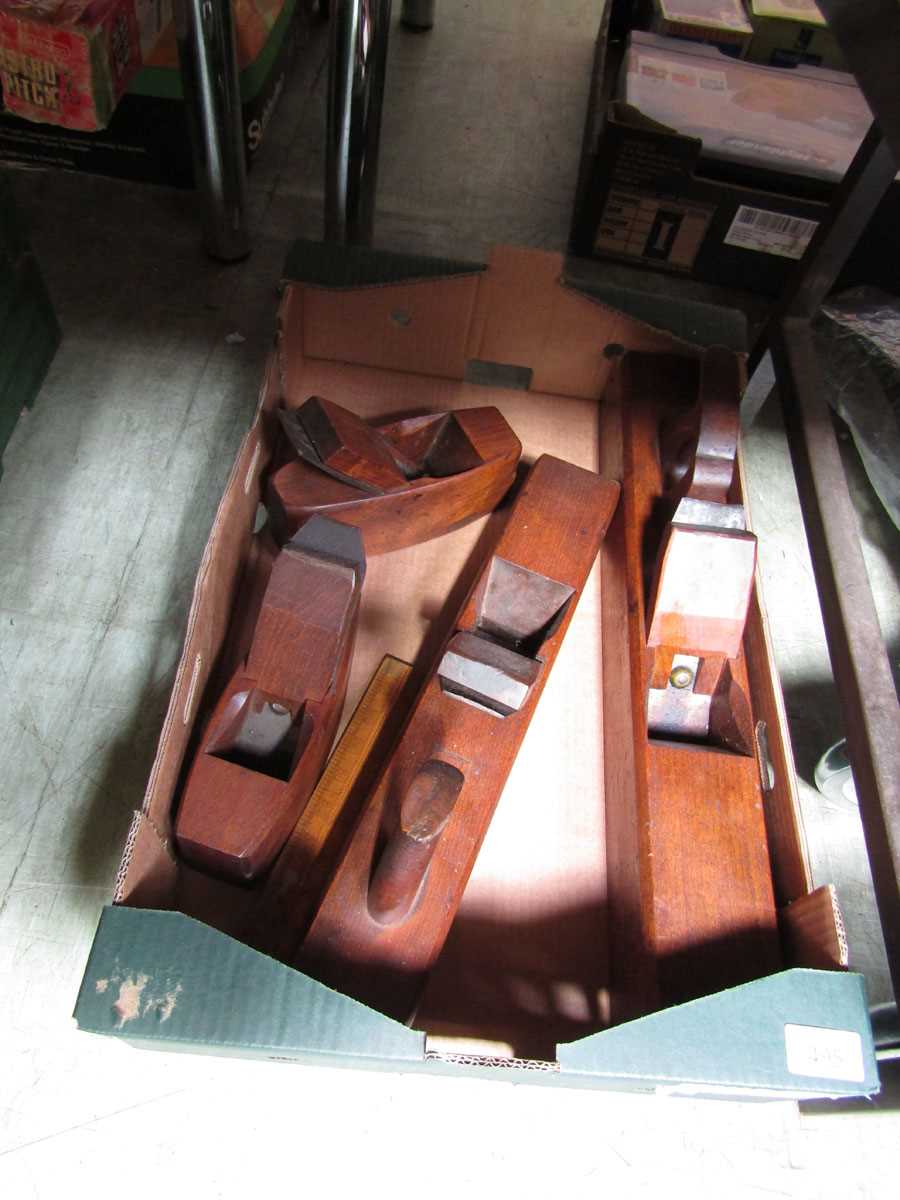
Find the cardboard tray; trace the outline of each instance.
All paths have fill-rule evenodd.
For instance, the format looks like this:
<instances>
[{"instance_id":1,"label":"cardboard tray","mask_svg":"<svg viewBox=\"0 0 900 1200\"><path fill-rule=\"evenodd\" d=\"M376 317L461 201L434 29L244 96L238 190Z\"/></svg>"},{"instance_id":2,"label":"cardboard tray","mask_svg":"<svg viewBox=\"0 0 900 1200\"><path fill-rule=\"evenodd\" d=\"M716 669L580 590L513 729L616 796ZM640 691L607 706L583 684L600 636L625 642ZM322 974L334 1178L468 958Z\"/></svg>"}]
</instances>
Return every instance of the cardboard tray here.
<instances>
[{"instance_id":1,"label":"cardboard tray","mask_svg":"<svg viewBox=\"0 0 900 1200\"><path fill-rule=\"evenodd\" d=\"M240 943L235 936L247 896L237 887L208 879L177 862L172 847L172 811L199 714L212 698L232 607L254 544L253 528L276 435L275 407L317 394L334 397L367 417L492 403L499 406L523 442L525 463L546 451L593 469L598 463L599 400L621 349L694 356L704 343L740 347L743 326L730 313L686 304L665 307L636 293L586 295L566 286L559 255L509 248L495 250L487 267L301 244L291 254L282 302L277 339L262 387L259 411L235 461L198 573L185 644L148 789L128 835L112 903L102 915L76 1006L79 1027L140 1045L407 1071L412 1070L582 1086L779 1097L871 1094L878 1086L863 980L845 971L810 969L828 962L834 921L793 921L791 913L821 910L809 884L787 734L761 607L754 603L746 643L755 704L767 721L775 786L766 793L768 837L775 889L786 920L788 970L609 1029L603 1029L608 990L606 879L600 688L599 564L591 577L493 820L449 938L411 1030ZM349 715L385 652L426 670L497 518L484 518L438 540L369 561L358 642L345 711Z\"/></svg>"}]
</instances>

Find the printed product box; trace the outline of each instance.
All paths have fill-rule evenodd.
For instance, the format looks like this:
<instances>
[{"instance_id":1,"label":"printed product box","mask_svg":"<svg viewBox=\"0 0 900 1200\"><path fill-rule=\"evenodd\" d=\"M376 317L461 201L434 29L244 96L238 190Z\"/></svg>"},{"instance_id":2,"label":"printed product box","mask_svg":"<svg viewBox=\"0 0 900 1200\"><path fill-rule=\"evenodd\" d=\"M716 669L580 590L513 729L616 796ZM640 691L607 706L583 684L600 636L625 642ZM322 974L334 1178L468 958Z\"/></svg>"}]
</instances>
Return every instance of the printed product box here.
<instances>
[{"instance_id":1,"label":"printed product box","mask_svg":"<svg viewBox=\"0 0 900 1200\"><path fill-rule=\"evenodd\" d=\"M803 65L819 66L841 70L847 69L836 40L829 30L826 21L814 0L749 0L753 34L746 56L751 61L765 65L788 67Z\"/></svg>"},{"instance_id":2,"label":"printed product box","mask_svg":"<svg viewBox=\"0 0 900 1200\"><path fill-rule=\"evenodd\" d=\"M0 158L9 162L49 166L190 189L193 185L192 155L182 97L174 24L169 22L144 66L129 84L105 131L90 134L67 129L50 129L0 113ZM242 118L248 163L262 142L269 119L275 110L306 28L298 0L238 0L235 8Z\"/></svg>"},{"instance_id":3,"label":"printed product box","mask_svg":"<svg viewBox=\"0 0 900 1200\"><path fill-rule=\"evenodd\" d=\"M851 74L802 68L789 72L731 60L708 48L635 33L618 79L617 98L652 120L703 142L703 158L836 182L842 178L871 121L871 113Z\"/></svg>"},{"instance_id":4,"label":"printed product box","mask_svg":"<svg viewBox=\"0 0 900 1200\"><path fill-rule=\"evenodd\" d=\"M105 129L124 89L148 57L172 13L170 0L0 0L0 75L5 109L27 120L87 131Z\"/></svg>"},{"instance_id":5,"label":"printed product box","mask_svg":"<svg viewBox=\"0 0 900 1200\"><path fill-rule=\"evenodd\" d=\"M742 56L753 34L742 0L652 0L652 12L649 27L653 32L667 36L711 44L736 57Z\"/></svg>"}]
</instances>

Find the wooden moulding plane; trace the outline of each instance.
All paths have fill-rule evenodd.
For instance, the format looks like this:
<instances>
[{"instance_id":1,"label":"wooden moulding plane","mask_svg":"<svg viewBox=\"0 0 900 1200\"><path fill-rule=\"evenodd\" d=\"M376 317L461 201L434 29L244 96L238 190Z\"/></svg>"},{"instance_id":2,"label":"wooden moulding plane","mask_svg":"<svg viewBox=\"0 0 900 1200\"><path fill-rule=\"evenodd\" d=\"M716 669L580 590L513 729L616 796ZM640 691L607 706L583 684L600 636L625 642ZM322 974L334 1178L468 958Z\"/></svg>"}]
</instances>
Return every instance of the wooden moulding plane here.
<instances>
[{"instance_id":1,"label":"wooden moulding plane","mask_svg":"<svg viewBox=\"0 0 900 1200\"><path fill-rule=\"evenodd\" d=\"M607 393L601 424L602 470L623 480L623 500L603 547L601 580L605 779L612 977L611 1014L615 1022L769 974L781 967L776 912L763 809L763 790L743 644L756 562L756 542L747 525L735 480L741 364L729 351L710 350L698 368L691 360L627 354Z\"/></svg>"},{"instance_id":2,"label":"wooden moulding plane","mask_svg":"<svg viewBox=\"0 0 900 1200\"><path fill-rule=\"evenodd\" d=\"M201 743L191 765L175 823L176 842L183 858L198 868L237 882L251 881L270 865L293 828L319 777L332 744L344 702L357 625L365 562L359 530L318 516L311 519L275 558L246 658L230 680L203 731Z\"/></svg>"},{"instance_id":3,"label":"wooden moulding plane","mask_svg":"<svg viewBox=\"0 0 900 1200\"><path fill-rule=\"evenodd\" d=\"M312 397L298 408L278 411L285 435L296 456L273 472L268 486L267 505L276 535L284 541L311 515L319 514L360 528L366 553L371 556L406 547L443 534L470 519L493 510L513 482L522 446L499 411L492 406L414 417L374 427L343 407L319 397Z\"/></svg>"},{"instance_id":4,"label":"wooden moulding plane","mask_svg":"<svg viewBox=\"0 0 900 1200\"><path fill-rule=\"evenodd\" d=\"M342 991L399 1020L410 1019L428 973L440 953L495 808L590 571L619 494L618 483L546 455L534 465L495 545L412 707L409 719L365 804L342 857L322 897L295 965Z\"/></svg>"}]
</instances>

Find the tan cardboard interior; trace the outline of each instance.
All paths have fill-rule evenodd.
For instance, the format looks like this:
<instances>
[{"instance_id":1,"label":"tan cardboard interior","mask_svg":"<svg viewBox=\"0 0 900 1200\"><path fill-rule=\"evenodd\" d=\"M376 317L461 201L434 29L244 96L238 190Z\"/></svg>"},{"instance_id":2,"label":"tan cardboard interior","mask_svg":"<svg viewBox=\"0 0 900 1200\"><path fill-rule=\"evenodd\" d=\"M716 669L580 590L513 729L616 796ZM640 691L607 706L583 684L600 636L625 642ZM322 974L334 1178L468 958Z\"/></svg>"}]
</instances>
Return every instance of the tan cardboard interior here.
<instances>
[{"instance_id":1,"label":"tan cardboard interior","mask_svg":"<svg viewBox=\"0 0 900 1200\"><path fill-rule=\"evenodd\" d=\"M485 274L347 290L288 285L281 307L278 339L265 376L257 416L239 452L200 566L181 660L142 810L135 815L117 880L115 902L142 907L176 908L234 935L240 930L247 892L179 865L172 850L171 827L180 774L198 716L216 697L204 692L220 658L240 583L260 544L252 532L276 432L273 410L320 393L370 418L492 404L498 406L523 443L523 464L546 452L595 470L598 463L599 404L612 363L607 346L695 355L693 347L559 286L561 261L557 255L503 248L495 253ZM415 1024L430 1034L470 1039L516 1057L553 1058L555 1045L600 1029L606 1017L606 871L600 690L599 571L595 567L498 807L440 962L430 981ZM385 652L426 670L475 573L499 515L472 523L442 538L368 561L357 647L344 713L346 721ZM776 894L781 906L806 894L810 885L797 807L792 761L761 607L753 603L747 647L754 697L767 726L776 786L764 796ZM532 387L527 391L487 388L461 381L469 359L531 367Z\"/></svg>"}]
</instances>

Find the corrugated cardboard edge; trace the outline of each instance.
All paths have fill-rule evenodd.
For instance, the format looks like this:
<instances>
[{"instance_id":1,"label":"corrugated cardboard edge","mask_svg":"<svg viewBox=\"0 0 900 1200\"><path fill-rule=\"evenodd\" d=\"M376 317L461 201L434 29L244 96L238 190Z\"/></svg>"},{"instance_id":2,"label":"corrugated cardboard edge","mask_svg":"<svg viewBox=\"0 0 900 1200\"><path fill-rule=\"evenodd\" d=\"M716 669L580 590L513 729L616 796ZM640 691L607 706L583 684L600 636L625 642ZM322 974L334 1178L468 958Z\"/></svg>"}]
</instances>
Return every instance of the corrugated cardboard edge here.
<instances>
[{"instance_id":1,"label":"corrugated cardboard edge","mask_svg":"<svg viewBox=\"0 0 900 1200\"><path fill-rule=\"evenodd\" d=\"M828 883L807 894L799 897L780 910L779 921L786 952L794 964L818 969L845 970L849 962L849 950L844 921L834 885Z\"/></svg>"}]
</instances>

